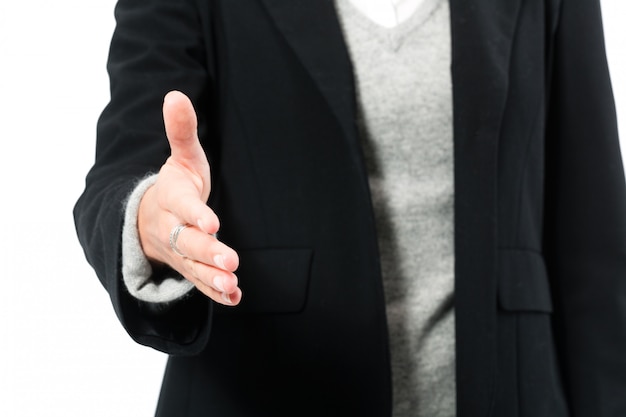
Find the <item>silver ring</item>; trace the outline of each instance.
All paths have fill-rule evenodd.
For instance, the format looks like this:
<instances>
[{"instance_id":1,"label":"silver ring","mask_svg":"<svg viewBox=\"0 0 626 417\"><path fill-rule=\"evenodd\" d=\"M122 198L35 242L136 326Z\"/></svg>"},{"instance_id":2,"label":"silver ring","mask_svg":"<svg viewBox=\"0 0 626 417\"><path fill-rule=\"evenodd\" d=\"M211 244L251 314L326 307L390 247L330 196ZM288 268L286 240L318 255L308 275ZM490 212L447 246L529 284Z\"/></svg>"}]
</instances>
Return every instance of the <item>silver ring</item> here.
<instances>
[{"instance_id":1,"label":"silver ring","mask_svg":"<svg viewBox=\"0 0 626 417\"><path fill-rule=\"evenodd\" d=\"M188 225L184 224L179 224L172 228L172 229L169 236L169 243L171 248L173 252L182 257L186 256L178 249L177 245L177 241L179 236L182 231L188 227Z\"/></svg>"}]
</instances>

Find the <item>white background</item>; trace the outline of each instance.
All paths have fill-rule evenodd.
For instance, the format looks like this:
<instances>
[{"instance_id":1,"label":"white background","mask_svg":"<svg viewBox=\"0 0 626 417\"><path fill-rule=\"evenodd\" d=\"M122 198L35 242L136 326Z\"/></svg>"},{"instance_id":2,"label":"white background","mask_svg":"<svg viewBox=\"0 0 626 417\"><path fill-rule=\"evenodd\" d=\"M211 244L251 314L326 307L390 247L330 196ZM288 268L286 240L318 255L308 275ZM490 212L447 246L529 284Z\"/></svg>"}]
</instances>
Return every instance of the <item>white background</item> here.
<instances>
[{"instance_id":1,"label":"white background","mask_svg":"<svg viewBox=\"0 0 626 417\"><path fill-rule=\"evenodd\" d=\"M82 189L84 177L93 160L96 118L108 99L108 81L105 69L106 54L114 24L113 15L114 0L0 1L0 129L2 148L0 163L0 280L0 416L139 417L153 415L166 356L131 341L117 321L105 291L84 259L74 232L72 208ZM609 60L624 144L626 137L626 0L602 0Z\"/></svg>"}]
</instances>

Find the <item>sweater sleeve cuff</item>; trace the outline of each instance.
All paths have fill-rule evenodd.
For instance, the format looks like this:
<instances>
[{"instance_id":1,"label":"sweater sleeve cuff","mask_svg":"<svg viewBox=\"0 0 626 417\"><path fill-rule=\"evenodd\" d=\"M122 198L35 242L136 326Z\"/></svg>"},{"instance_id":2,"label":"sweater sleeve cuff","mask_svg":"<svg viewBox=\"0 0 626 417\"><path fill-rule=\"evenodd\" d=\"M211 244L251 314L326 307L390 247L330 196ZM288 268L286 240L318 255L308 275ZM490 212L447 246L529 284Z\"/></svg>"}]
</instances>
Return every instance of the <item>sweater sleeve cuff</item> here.
<instances>
[{"instance_id":1,"label":"sweater sleeve cuff","mask_svg":"<svg viewBox=\"0 0 626 417\"><path fill-rule=\"evenodd\" d=\"M157 280L152 266L143 251L140 243L137 225L138 211L140 202L147 189L156 182L157 175L153 174L140 181L129 196L126 203L124 223L122 234L122 272L124 284L131 295L141 301L153 303L167 303L178 299L185 295L193 288L193 284L172 271L170 276L159 276Z\"/></svg>"}]
</instances>

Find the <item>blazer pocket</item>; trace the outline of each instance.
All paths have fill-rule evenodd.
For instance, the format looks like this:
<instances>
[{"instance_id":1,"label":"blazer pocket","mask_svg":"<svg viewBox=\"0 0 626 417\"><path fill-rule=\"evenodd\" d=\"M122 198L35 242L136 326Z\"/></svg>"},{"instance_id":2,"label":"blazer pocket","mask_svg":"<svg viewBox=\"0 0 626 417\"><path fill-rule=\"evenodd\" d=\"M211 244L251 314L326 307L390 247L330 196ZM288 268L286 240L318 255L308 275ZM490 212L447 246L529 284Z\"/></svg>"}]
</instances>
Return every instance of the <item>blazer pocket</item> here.
<instances>
[{"instance_id":1,"label":"blazer pocket","mask_svg":"<svg viewBox=\"0 0 626 417\"><path fill-rule=\"evenodd\" d=\"M540 253L521 249L498 249L498 296L500 307L506 311L552 312L553 308L552 298L545 261Z\"/></svg>"},{"instance_id":2,"label":"blazer pocket","mask_svg":"<svg viewBox=\"0 0 626 417\"><path fill-rule=\"evenodd\" d=\"M306 302L309 283L313 249L251 249L249 250L239 250L240 264L239 268L236 272L243 295L241 303L237 307L218 308L219 312L229 314L252 313L293 313L301 311L304 307Z\"/></svg>"}]
</instances>

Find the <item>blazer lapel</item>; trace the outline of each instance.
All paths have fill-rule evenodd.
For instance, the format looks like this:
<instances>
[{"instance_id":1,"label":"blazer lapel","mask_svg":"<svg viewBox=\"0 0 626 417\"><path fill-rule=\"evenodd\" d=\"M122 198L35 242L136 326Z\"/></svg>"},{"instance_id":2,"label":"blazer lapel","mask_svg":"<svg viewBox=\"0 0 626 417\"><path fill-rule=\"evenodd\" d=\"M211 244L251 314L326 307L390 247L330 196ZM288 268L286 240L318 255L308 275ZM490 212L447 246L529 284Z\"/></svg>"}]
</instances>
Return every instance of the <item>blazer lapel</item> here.
<instances>
[{"instance_id":1,"label":"blazer lapel","mask_svg":"<svg viewBox=\"0 0 626 417\"><path fill-rule=\"evenodd\" d=\"M352 72L352 66L335 9L333 0L263 0L267 10L293 50L316 83L321 92L326 99L347 137L351 140L353 145L358 145L354 121L355 121L354 82Z\"/></svg>"},{"instance_id":2,"label":"blazer lapel","mask_svg":"<svg viewBox=\"0 0 626 417\"><path fill-rule=\"evenodd\" d=\"M450 0L452 39L452 66L455 156L455 209L456 291L455 296L457 347L457 390L459 417L489 416L495 394L497 345L496 322L497 313L496 294L497 200L496 189L498 173L497 157L500 128L507 97L509 57L521 0Z\"/></svg>"}]
</instances>

